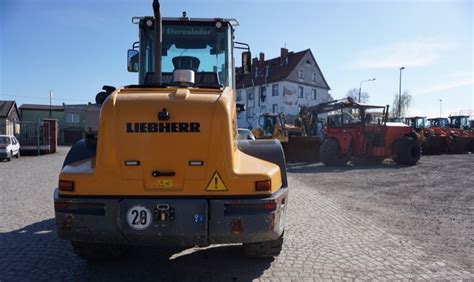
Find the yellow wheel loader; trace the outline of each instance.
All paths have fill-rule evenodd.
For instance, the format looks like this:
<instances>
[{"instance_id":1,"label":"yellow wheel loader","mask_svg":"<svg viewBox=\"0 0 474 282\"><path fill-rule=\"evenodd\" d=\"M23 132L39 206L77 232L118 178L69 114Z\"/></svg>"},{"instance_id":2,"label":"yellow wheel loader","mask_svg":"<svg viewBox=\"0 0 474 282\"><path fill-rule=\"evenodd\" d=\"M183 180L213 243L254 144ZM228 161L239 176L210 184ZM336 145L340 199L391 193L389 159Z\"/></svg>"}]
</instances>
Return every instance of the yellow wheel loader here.
<instances>
[{"instance_id":1,"label":"yellow wheel loader","mask_svg":"<svg viewBox=\"0 0 474 282\"><path fill-rule=\"evenodd\" d=\"M319 161L319 149L320 139L315 136L307 136L303 124L300 126L291 125L286 123L286 119L284 113L282 112L278 114L272 113L263 113L258 116L258 126L252 129L252 132L257 139L274 139L280 141L285 154L285 158L287 162L315 162Z\"/></svg>"},{"instance_id":2,"label":"yellow wheel loader","mask_svg":"<svg viewBox=\"0 0 474 282\"><path fill-rule=\"evenodd\" d=\"M106 259L120 255L130 246L187 247L215 244L242 243L246 254L256 257L272 257L278 255L282 248L288 199L288 187L284 155L279 141L238 140L237 113L245 108L235 102L234 48L247 49L242 54L242 65L245 71L251 70L249 45L234 42L234 28L239 24L235 19L198 19L186 17L161 18L159 2L155 0L153 4L154 17L135 17L131 20L139 28L139 39L128 52L127 70L138 73L138 84L118 88L104 87L95 99L101 106L98 134L88 136L74 145L68 153L59 176L59 184L54 193L55 218L59 237L70 241L76 254L87 260Z\"/></svg>"},{"instance_id":3,"label":"yellow wheel loader","mask_svg":"<svg viewBox=\"0 0 474 282\"><path fill-rule=\"evenodd\" d=\"M304 136L304 129L301 127L297 127L286 123L285 114L282 112L278 114L272 113L263 113L258 116L258 126L252 129L252 132L257 139L276 139L282 142L288 142L290 136Z\"/></svg>"}]
</instances>

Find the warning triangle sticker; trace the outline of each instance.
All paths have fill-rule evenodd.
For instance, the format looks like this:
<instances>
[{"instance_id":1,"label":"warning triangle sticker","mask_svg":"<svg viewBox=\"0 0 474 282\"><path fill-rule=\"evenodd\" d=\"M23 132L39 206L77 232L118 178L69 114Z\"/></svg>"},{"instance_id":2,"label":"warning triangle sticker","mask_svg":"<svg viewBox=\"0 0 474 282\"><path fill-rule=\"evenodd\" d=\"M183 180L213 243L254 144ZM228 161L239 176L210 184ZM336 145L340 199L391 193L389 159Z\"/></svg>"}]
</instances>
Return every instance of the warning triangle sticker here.
<instances>
[{"instance_id":1,"label":"warning triangle sticker","mask_svg":"<svg viewBox=\"0 0 474 282\"><path fill-rule=\"evenodd\" d=\"M216 170L215 172L211 178L211 179L208 185L207 186L206 191L228 191L228 190L218 172Z\"/></svg>"}]
</instances>

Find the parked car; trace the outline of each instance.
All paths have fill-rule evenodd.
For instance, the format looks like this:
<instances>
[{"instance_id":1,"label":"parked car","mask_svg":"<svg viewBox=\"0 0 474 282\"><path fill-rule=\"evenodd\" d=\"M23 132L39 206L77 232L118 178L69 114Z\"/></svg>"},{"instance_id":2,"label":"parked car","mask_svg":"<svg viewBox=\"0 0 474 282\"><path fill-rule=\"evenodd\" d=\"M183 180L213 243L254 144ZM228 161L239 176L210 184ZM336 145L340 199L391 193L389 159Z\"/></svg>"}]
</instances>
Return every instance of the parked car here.
<instances>
[{"instance_id":1,"label":"parked car","mask_svg":"<svg viewBox=\"0 0 474 282\"><path fill-rule=\"evenodd\" d=\"M15 155L17 159L18 158L20 157L20 144L16 138L17 137L6 135L0 135L0 160L7 159L7 161L10 161Z\"/></svg>"},{"instance_id":2,"label":"parked car","mask_svg":"<svg viewBox=\"0 0 474 282\"><path fill-rule=\"evenodd\" d=\"M254 140L256 139L252 132L250 130L242 128L238 128L238 139L241 140Z\"/></svg>"}]
</instances>

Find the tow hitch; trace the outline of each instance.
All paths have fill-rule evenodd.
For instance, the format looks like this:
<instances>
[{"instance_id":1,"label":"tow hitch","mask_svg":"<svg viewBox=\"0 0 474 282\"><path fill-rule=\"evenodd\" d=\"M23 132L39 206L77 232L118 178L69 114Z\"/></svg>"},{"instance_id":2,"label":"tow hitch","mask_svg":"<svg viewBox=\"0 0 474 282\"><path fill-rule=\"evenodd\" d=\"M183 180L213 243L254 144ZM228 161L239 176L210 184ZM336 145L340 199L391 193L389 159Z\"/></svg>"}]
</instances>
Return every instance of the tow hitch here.
<instances>
[{"instance_id":1,"label":"tow hitch","mask_svg":"<svg viewBox=\"0 0 474 282\"><path fill-rule=\"evenodd\" d=\"M169 221L174 220L175 216L175 210L167 204L158 204L154 210L154 220L160 222L165 222Z\"/></svg>"}]
</instances>

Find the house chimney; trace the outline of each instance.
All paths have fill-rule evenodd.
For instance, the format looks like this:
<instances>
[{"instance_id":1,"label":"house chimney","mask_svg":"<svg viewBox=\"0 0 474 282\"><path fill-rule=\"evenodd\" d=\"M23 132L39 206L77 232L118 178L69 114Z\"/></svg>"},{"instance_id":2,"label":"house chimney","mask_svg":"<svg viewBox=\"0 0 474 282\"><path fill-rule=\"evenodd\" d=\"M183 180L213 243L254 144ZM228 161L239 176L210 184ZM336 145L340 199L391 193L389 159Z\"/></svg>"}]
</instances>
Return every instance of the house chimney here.
<instances>
[{"instance_id":1,"label":"house chimney","mask_svg":"<svg viewBox=\"0 0 474 282\"><path fill-rule=\"evenodd\" d=\"M258 77L259 67L260 69L259 64L259 59L256 57L252 59L252 73L255 78L256 78Z\"/></svg>"},{"instance_id":2,"label":"house chimney","mask_svg":"<svg viewBox=\"0 0 474 282\"><path fill-rule=\"evenodd\" d=\"M252 66L253 68L258 67L258 65L259 61L257 57L256 57L252 59Z\"/></svg>"},{"instance_id":3,"label":"house chimney","mask_svg":"<svg viewBox=\"0 0 474 282\"><path fill-rule=\"evenodd\" d=\"M281 48L280 63L282 65L286 64L287 59L288 55L288 49L286 48Z\"/></svg>"},{"instance_id":4,"label":"house chimney","mask_svg":"<svg viewBox=\"0 0 474 282\"><path fill-rule=\"evenodd\" d=\"M265 56L263 52L260 52L259 55L259 69L263 69L265 58Z\"/></svg>"}]
</instances>

